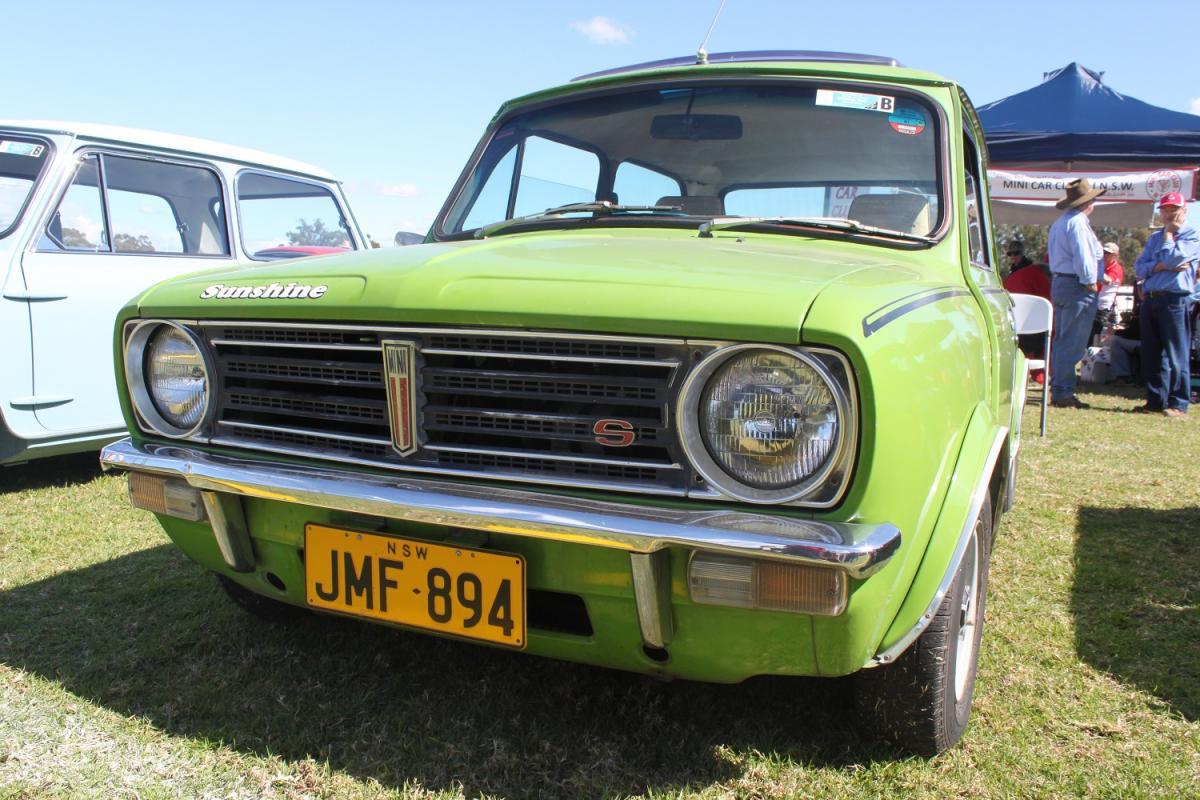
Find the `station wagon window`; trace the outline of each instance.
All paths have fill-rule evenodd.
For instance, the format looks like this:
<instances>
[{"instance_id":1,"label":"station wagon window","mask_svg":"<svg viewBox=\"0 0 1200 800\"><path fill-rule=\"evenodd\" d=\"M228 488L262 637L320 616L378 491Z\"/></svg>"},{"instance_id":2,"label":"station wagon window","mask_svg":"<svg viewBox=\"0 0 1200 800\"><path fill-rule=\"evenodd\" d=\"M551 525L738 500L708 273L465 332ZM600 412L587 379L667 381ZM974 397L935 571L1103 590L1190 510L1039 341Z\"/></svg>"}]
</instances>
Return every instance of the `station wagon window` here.
<instances>
[{"instance_id":1,"label":"station wagon window","mask_svg":"<svg viewBox=\"0 0 1200 800\"><path fill-rule=\"evenodd\" d=\"M696 225L695 219L716 216L836 217L922 240L939 230L946 212L942 190L940 114L924 96L890 87L832 87L766 80L747 83L693 83L603 92L538 107L503 119L456 191L453 201L435 226L435 236L460 236L490 224L577 202L614 201L618 206L671 205L679 210L651 212L620 208L562 214L538 223L569 226L583 224ZM515 150L516 167L508 160Z\"/></svg>"},{"instance_id":2,"label":"station wagon window","mask_svg":"<svg viewBox=\"0 0 1200 800\"><path fill-rule=\"evenodd\" d=\"M182 256L220 256L230 254L225 217L220 213L222 194L221 183L215 171L199 166L107 154L89 154L83 158L73 181L56 210L38 246L43 250L136 253Z\"/></svg>"},{"instance_id":3,"label":"station wagon window","mask_svg":"<svg viewBox=\"0 0 1200 800\"><path fill-rule=\"evenodd\" d=\"M333 193L326 187L315 183L259 173L248 172L240 175L237 182L237 198L243 248L250 257L260 260L270 259L269 255L259 253L279 247L337 247L355 249L349 226Z\"/></svg>"},{"instance_id":4,"label":"station wagon window","mask_svg":"<svg viewBox=\"0 0 1200 800\"><path fill-rule=\"evenodd\" d=\"M50 157L50 146L44 141L0 132L0 239L14 230L40 176Z\"/></svg>"}]
</instances>

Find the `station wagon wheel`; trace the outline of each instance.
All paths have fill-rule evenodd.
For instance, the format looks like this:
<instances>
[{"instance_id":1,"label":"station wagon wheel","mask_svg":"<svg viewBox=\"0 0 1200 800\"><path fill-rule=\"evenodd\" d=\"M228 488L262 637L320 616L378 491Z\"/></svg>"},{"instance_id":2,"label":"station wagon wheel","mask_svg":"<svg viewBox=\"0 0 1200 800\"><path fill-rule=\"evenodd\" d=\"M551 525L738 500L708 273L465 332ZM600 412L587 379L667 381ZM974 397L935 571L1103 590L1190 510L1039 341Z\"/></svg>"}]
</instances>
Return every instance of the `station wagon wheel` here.
<instances>
[{"instance_id":1,"label":"station wagon wheel","mask_svg":"<svg viewBox=\"0 0 1200 800\"><path fill-rule=\"evenodd\" d=\"M855 677L855 700L863 729L892 740L908 751L932 757L952 746L961 738L968 720L977 670L979 647L983 626L991 539L991 501L985 498L951 587L925 631L894 663L860 672Z\"/></svg>"},{"instance_id":2,"label":"station wagon wheel","mask_svg":"<svg viewBox=\"0 0 1200 800\"><path fill-rule=\"evenodd\" d=\"M251 591L224 575L216 574L219 585L234 603L244 611L267 622L276 623L291 621L305 613L304 609Z\"/></svg>"}]
</instances>

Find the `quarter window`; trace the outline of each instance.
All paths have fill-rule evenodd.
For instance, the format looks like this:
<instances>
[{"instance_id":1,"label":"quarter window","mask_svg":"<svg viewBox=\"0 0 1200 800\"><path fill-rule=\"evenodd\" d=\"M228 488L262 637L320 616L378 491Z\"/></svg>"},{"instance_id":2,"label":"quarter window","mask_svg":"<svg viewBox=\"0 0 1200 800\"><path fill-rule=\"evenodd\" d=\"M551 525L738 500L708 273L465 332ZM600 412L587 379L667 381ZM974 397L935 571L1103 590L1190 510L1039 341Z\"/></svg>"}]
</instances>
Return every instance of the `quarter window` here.
<instances>
[{"instance_id":1,"label":"quarter window","mask_svg":"<svg viewBox=\"0 0 1200 800\"><path fill-rule=\"evenodd\" d=\"M238 178L237 195L243 248L252 259L264 260L280 257L267 251L282 247L324 247L355 248L349 227L333 194L327 187L313 183L257 173L245 173Z\"/></svg>"},{"instance_id":2,"label":"quarter window","mask_svg":"<svg viewBox=\"0 0 1200 800\"><path fill-rule=\"evenodd\" d=\"M43 141L0 133L0 239L15 229L36 183L49 159L50 147Z\"/></svg>"}]
</instances>

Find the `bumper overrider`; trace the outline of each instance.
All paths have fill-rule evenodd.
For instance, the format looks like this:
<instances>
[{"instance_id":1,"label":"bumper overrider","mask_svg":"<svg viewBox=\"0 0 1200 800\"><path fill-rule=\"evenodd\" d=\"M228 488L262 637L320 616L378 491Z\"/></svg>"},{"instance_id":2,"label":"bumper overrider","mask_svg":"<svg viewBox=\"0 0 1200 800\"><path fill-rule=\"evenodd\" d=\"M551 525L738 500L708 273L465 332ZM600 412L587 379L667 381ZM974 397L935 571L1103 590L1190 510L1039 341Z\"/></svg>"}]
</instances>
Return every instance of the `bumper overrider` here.
<instances>
[{"instance_id":1,"label":"bumper overrider","mask_svg":"<svg viewBox=\"0 0 1200 800\"><path fill-rule=\"evenodd\" d=\"M861 580L879 571L900 546L901 533L894 525L817 521L735 510L690 510L590 499L398 475L380 475L335 468L217 455L180 445L138 444L127 438L103 448L100 458L104 469L129 472L134 505L197 522L208 521L225 564L236 573L256 570L255 552L242 506L243 499L289 503L358 515L605 548L629 553L632 582L643 641L649 647L664 647L672 635L670 549L690 550L693 563L702 558L776 566L780 565L840 572L848 579ZM840 579L842 600L822 613L835 616L845 610L845 579ZM135 491L134 481L154 483L149 491ZM149 504L138 496L159 497Z\"/></svg>"}]
</instances>

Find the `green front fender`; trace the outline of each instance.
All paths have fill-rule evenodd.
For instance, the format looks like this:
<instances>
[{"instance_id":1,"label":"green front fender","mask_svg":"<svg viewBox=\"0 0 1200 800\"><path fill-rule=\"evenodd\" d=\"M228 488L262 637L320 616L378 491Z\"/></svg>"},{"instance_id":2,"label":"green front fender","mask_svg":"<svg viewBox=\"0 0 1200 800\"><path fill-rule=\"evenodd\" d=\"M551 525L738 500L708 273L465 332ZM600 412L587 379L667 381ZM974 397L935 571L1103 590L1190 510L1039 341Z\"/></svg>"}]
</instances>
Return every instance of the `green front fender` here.
<instances>
[{"instance_id":1,"label":"green front fender","mask_svg":"<svg viewBox=\"0 0 1200 800\"><path fill-rule=\"evenodd\" d=\"M949 488L919 568L898 613L882 639L875 656L864 665L869 667L892 662L918 637L931 620L949 588L964 552L975 521L992 487L1008 437L1009 428L998 423L990 409L981 403L972 415L951 479Z\"/></svg>"}]
</instances>

